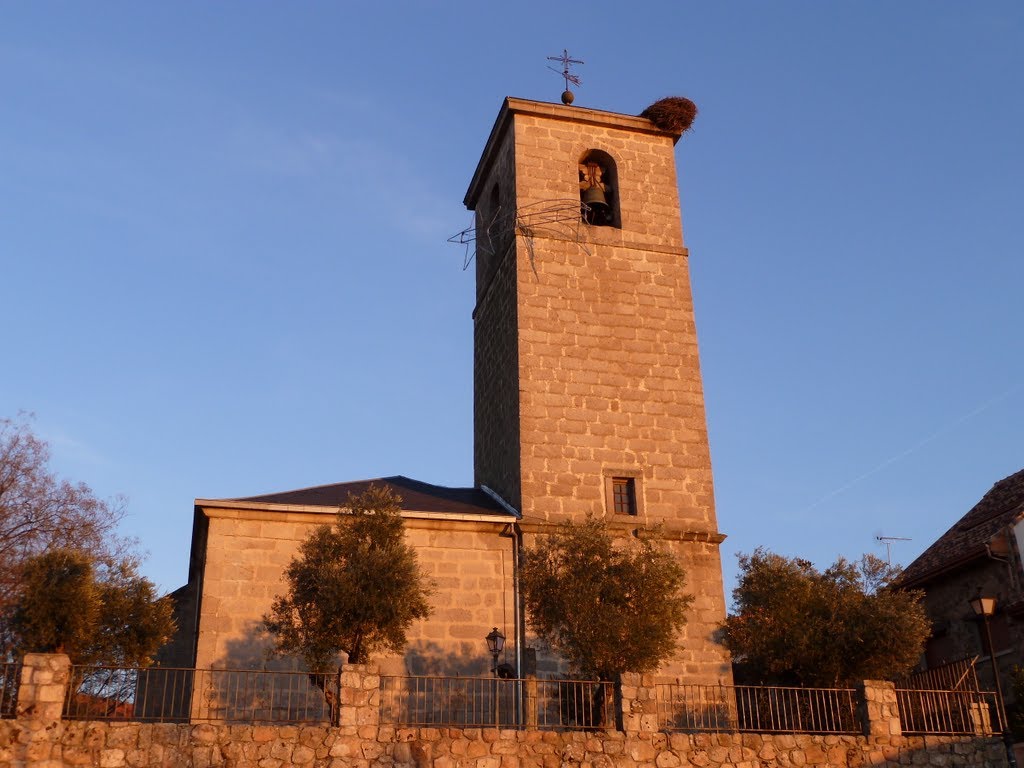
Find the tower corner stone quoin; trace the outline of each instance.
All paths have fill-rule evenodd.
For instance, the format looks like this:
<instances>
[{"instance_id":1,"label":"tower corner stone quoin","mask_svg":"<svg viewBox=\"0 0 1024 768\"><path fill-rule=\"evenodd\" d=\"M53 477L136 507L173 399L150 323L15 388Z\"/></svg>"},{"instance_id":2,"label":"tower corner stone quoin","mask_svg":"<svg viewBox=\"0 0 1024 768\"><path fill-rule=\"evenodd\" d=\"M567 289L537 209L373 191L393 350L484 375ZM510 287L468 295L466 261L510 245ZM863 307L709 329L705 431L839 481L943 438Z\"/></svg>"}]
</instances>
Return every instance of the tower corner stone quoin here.
<instances>
[{"instance_id":1,"label":"tower corner stone quoin","mask_svg":"<svg viewBox=\"0 0 1024 768\"><path fill-rule=\"evenodd\" d=\"M626 536L646 528L680 558L688 573L688 590L695 596L677 658L661 674L695 683L730 681L728 657L714 635L725 614L719 545L704 403L686 248L681 227L674 147L680 135L658 129L648 119L581 108L509 98L503 104L465 198L466 206L477 213L476 304L474 312L475 478L522 512L526 539L566 520L581 521L589 514L606 519ZM587 159L599 158L610 211L603 225L591 224L580 212L581 187L591 175L580 170ZM632 507L617 507L611 487L618 479L636 495Z\"/></svg>"}]
</instances>

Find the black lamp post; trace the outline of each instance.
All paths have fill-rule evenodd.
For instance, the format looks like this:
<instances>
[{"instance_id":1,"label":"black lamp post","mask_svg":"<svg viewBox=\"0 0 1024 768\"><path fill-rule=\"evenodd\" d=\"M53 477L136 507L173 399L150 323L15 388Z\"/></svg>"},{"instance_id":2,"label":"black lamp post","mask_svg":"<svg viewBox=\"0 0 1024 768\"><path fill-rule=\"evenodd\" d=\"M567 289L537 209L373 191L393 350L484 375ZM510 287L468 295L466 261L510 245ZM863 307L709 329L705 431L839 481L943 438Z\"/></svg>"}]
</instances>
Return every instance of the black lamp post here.
<instances>
[{"instance_id":1,"label":"black lamp post","mask_svg":"<svg viewBox=\"0 0 1024 768\"><path fill-rule=\"evenodd\" d=\"M485 638L489 652L492 654L493 662L492 671L495 676L494 687L494 728L500 727L500 696L498 678L498 660L506 639L504 635L495 627Z\"/></svg>"},{"instance_id":2,"label":"black lamp post","mask_svg":"<svg viewBox=\"0 0 1024 768\"><path fill-rule=\"evenodd\" d=\"M485 638L489 652L492 654L493 660L492 672L497 676L498 660L500 654L503 649L506 637L495 627Z\"/></svg>"},{"instance_id":3,"label":"black lamp post","mask_svg":"<svg viewBox=\"0 0 1024 768\"><path fill-rule=\"evenodd\" d=\"M1011 734L1001 687L1001 682L990 630L989 620L995 611L996 601L994 597L983 597L980 591L970 602L974 614L981 619L984 627L984 633L990 659L1001 721L1004 741L1007 750L1008 762L1011 768L1016 768L1016 764L1013 747L1013 738Z\"/></svg>"}]
</instances>

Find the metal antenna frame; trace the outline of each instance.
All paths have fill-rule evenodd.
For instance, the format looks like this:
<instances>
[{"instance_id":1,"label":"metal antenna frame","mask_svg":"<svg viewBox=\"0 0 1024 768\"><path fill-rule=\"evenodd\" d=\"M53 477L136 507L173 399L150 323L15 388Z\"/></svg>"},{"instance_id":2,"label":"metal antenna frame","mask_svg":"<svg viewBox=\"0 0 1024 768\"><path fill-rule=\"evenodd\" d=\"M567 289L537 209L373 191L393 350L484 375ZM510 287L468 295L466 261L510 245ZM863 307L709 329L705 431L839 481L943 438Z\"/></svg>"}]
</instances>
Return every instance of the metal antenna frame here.
<instances>
[{"instance_id":1,"label":"metal antenna frame","mask_svg":"<svg viewBox=\"0 0 1024 768\"><path fill-rule=\"evenodd\" d=\"M502 259L513 249L516 235L523 236L531 266L536 274L534 237L542 237L573 242L586 254L591 254L583 240L583 216L591 209L577 199L554 199L540 201L511 210L497 210L483 226L486 246L478 238L478 231L474 224L448 238L448 242L464 246L465 250L462 270L467 270L479 250Z\"/></svg>"},{"instance_id":2,"label":"metal antenna frame","mask_svg":"<svg viewBox=\"0 0 1024 768\"><path fill-rule=\"evenodd\" d=\"M878 535L875 536L876 540L882 543L886 546L887 554L887 563L891 566L891 546L893 541L910 541L913 539L906 537L886 536Z\"/></svg>"}]
</instances>

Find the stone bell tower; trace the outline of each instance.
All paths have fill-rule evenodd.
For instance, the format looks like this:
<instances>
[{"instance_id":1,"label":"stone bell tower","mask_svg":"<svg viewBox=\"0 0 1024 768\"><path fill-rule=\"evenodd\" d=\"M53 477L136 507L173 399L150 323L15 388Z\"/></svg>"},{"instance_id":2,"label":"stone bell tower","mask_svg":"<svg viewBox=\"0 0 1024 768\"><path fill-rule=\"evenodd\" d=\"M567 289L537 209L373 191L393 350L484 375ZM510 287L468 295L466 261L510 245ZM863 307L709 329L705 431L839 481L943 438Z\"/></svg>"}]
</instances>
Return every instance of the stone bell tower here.
<instances>
[{"instance_id":1,"label":"stone bell tower","mask_svg":"<svg viewBox=\"0 0 1024 768\"><path fill-rule=\"evenodd\" d=\"M648 119L576 107L508 98L501 108L464 201L476 214L475 402L475 483L490 488L523 514L523 531L539 533L555 522L597 515L630 536L660 524L656 535L681 558L688 574L688 590L695 595L679 659L663 671L697 683L728 679L727 656L713 636L725 613L713 486L686 249L681 228L674 150L681 133L659 128Z\"/></svg>"}]
</instances>

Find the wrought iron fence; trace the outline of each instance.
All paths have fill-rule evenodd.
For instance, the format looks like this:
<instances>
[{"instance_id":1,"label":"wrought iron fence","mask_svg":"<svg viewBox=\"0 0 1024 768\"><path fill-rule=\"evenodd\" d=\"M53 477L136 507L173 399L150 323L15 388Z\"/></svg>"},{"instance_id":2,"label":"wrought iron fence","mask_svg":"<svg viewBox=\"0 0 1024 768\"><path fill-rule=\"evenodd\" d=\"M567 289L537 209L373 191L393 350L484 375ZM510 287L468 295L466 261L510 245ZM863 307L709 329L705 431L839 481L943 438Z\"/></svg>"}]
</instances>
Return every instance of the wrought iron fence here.
<instances>
[{"instance_id":1,"label":"wrought iron fence","mask_svg":"<svg viewBox=\"0 0 1024 768\"><path fill-rule=\"evenodd\" d=\"M18 688L20 680L21 668L21 662L7 661L9 662L0 662L0 718L14 718L16 711Z\"/></svg>"},{"instance_id":2,"label":"wrought iron fence","mask_svg":"<svg viewBox=\"0 0 1024 768\"><path fill-rule=\"evenodd\" d=\"M612 727L614 723L614 687L612 683L574 680L506 679L474 677L383 676L381 680L380 723L413 726L531 728L548 730L593 729Z\"/></svg>"},{"instance_id":3,"label":"wrought iron fence","mask_svg":"<svg viewBox=\"0 0 1024 768\"><path fill-rule=\"evenodd\" d=\"M738 732L849 734L861 733L863 728L853 689L788 688L784 687L660 684L656 688L659 728L673 731L727 731Z\"/></svg>"},{"instance_id":4,"label":"wrought iron fence","mask_svg":"<svg viewBox=\"0 0 1024 768\"><path fill-rule=\"evenodd\" d=\"M897 688L896 692L899 715L904 734L919 734L989 735L1003 731L1001 712L994 692L962 690L921 690Z\"/></svg>"},{"instance_id":5,"label":"wrought iron fence","mask_svg":"<svg viewBox=\"0 0 1024 768\"><path fill-rule=\"evenodd\" d=\"M894 681L897 689L916 690L958 690L979 691L980 687L977 678L976 668L977 656L973 656L914 673L903 679Z\"/></svg>"},{"instance_id":6,"label":"wrought iron fence","mask_svg":"<svg viewBox=\"0 0 1024 768\"><path fill-rule=\"evenodd\" d=\"M121 720L171 722L207 721L257 723L334 723L339 700L338 674L312 674L301 672L190 669L152 667L144 669L112 667L72 666L71 682L64 706L64 718L84 720Z\"/></svg>"},{"instance_id":7,"label":"wrought iron fence","mask_svg":"<svg viewBox=\"0 0 1024 768\"><path fill-rule=\"evenodd\" d=\"M338 673L310 674L305 672L73 666L63 712L68 719L180 722L289 723L338 723L341 700ZM469 677L384 676L380 677L380 723L415 726L530 728L553 730L612 728L615 723L614 685L607 682ZM655 687L659 728L670 731L854 734L864 732L853 689L836 689L660 684ZM994 734L1004 729L994 692L896 688L896 699L904 734ZM0 717L14 718L21 664L3 661L0 665Z\"/></svg>"}]
</instances>

